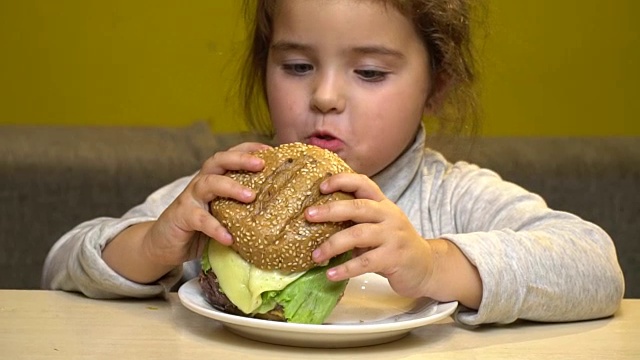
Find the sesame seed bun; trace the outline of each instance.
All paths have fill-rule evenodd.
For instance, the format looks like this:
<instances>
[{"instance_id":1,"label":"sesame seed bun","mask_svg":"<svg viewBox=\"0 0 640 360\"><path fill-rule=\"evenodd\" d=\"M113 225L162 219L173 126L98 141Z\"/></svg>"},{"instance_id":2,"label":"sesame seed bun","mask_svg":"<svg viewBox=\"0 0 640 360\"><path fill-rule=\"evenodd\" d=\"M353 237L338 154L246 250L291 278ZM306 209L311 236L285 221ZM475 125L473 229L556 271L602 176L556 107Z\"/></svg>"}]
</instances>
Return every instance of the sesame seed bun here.
<instances>
[{"instance_id":1,"label":"sesame seed bun","mask_svg":"<svg viewBox=\"0 0 640 360\"><path fill-rule=\"evenodd\" d=\"M349 226L351 222L331 223L309 223L304 217L304 211L307 207L343 199L354 199L351 194L340 192L325 194L320 193L319 184L328 177L334 174L353 171L345 162L332 152L318 147L299 143L292 143L253 153L265 161L265 166L262 172L230 171L227 175L256 192L256 200L248 204L225 198L218 198L210 203L211 212L228 230L234 236L234 243L230 246L248 262L261 269L295 272L308 270L318 265L311 260L311 253L332 234Z\"/></svg>"}]
</instances>

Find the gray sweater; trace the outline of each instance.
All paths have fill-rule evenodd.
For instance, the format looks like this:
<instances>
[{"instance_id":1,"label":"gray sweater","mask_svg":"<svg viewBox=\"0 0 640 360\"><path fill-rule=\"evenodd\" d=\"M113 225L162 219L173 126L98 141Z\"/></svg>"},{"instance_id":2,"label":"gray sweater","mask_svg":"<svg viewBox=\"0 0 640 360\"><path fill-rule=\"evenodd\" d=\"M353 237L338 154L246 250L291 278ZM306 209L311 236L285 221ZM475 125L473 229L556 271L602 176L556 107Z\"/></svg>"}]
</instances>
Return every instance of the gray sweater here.
<instances>
[{"instance_id":1,"label":"gray sweater","mask_svg":"<svg viewBox=\"0 0 640 360\"><path fill-rule=\"evenodd\" d=\"M464 162L448 163L441 154L425 147L425 136L421 131L411 148L387 168L373 178L387 196L401 208L424 238L446 238L455 243L478 269L483 283L483 296L480 308L476 311L461 308L455 315L456 321L468 325L488 323L509 323L519 319L542 321L571 321L597 318L612 315L618 307L624 292L624 281L612 240L601 228L574 215L549 209L542 198L502 179L493 172ZM199 260L191 261L169 273L156 284L144 285L134 283L120 276L107 266L101 258L101 252L105 245L121 231L134 224L155 219L185 188L192 177L184 177L152 193L144 203L133 208L120 218L98 218L82 223L63 236L51 249L44 266L43 288L77 291L94 298L147 297L161 295L199 273Z\"/></svg>"}]
</instances>

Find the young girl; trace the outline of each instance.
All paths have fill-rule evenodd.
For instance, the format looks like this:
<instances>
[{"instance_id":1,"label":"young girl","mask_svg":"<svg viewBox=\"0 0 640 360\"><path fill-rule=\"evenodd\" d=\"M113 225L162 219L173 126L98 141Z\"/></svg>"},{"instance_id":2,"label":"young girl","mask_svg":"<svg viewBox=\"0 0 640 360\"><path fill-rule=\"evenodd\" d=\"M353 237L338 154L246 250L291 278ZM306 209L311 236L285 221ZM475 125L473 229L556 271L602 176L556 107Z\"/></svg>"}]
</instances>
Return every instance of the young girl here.
<instances>
[{"instance_id":1,"label":"young girl","mask_svg":"<svg viewBox=\"0 0 640 360\"><path fill-rule=\"evenodd\" d=\"M306 218L312 222L352 220L356 225L333 236L312 253L318 263L353 248L355 258L326 272L329 279L340 280L373 271L386 277L397 294L410 297L429 297L441 301L457 300L463 305L455 319L468 325L512 322L519 318L540 321L570 321L610 316L618 308L625 286L612 241L602 229L571 214L550 210L540 197L502 179L493 172L463 162L451 164L425 144L426 132L421 119L434 116L450 124L454 116L468 115L473 69L469 50L469 0L261 0L257 2L253 40L244 79L249 122L256 131L272 130L276 144L298 141L320 146L339 154L358 174L338 174L321 184L322 192L344 191L353 193L356 199L306 209ZM167 291L183 279L196 276L203 246L210 237L228 246L234 239L208 211L207 203L219 196L250 202L256 194L223 175L229 170L261 171L263 162L248 153L268 147L258 143L244 143L210 157L195 176L181 179L160 189L119 219L101 218L83 223L61 238L49 253L43 274L46 288L80 291L90 297L155 296ZM259 99L267 103L270 120L259 118Z\"/></svg>"}]
</instances>

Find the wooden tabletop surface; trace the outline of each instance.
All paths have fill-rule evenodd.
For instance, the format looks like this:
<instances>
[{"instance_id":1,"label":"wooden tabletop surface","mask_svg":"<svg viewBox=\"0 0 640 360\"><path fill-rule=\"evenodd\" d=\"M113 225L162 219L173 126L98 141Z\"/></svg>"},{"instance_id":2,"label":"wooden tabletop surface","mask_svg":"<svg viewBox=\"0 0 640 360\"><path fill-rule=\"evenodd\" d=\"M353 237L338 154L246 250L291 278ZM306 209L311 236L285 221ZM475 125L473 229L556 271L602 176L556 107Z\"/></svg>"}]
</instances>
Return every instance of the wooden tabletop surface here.
<instances>
[{"instance_id":1,"label":"wooden tabletop surface","mask_svg":"<svg viewBox=\"0 0 640 360\"><path fill-rule=\"evenodd\" d=\"M319 359L350 359L354 358L379 359L612 359L640 359L640 299L625 299L615 317L593 321L561 324L544 324L521 322L507 326L487 326L472 330L462 328L454 324L450 318L413 330L408 336L390 343L365 347L334 349L321 349L275 345L246 339L228 331L218 322L190 311L182 305L176 294L171 294L168 299L126 300L92 300L77 294L54 291L20 290L0 290L0 359L73 359L96 358L131 359L241 359L258 359L262 360L290 358Z\"/></svg>"}]
</instances>

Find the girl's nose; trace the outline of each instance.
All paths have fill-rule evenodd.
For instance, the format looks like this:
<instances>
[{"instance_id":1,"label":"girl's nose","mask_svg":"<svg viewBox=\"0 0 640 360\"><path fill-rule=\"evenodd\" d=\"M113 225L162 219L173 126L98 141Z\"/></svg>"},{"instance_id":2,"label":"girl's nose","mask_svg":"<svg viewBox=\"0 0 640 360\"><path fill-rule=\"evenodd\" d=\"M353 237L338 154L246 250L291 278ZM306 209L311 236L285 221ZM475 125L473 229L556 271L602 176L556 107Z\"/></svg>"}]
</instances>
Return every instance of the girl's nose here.
<instances>
[{"instance_id":1,"label":"girl's nose","mask_svg":"<svg viewBox=\"0 0 640 360\"><path fill-rule=\"evenodd\" d=\"M344 90L338 77L334 75L327 74L325 75L320 75L317 79L311 101L311 106L313 110L323 113L328 113L332 112L341 113L345 109L346 101L343 92Z\"/></svg>"}]
</instances>

